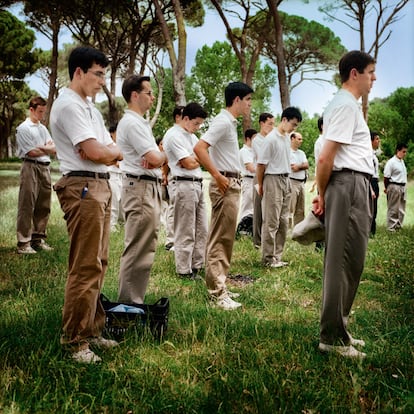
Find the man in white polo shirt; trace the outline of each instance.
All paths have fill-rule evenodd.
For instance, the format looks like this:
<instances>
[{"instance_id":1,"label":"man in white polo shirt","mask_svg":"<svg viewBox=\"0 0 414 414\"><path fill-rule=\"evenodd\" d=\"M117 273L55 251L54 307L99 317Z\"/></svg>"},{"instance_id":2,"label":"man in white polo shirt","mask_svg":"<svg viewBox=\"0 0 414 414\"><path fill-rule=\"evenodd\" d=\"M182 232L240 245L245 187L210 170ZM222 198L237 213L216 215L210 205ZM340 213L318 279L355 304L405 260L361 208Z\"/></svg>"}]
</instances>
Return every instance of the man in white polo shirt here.
<instances>
[{"instance_id":1,"label":"man in white polo shirt","mask_svg":"<svg viewBox=\"0 0 414 414\"><path fill-rule=\"evenodd\" d=\"M289 177L291 171L290 160L290 133L298 126L302 119L300 111L294 107L289 107L283 110L279 124L267 136L259 152L256 171L259 189L258 193L263 196L262 201L262 212L263 216L262 231L262 265L273 268L279 268L289 264L281 259L287 235L290 202L291 196L291 187Z\"/></svg>"},{"instance_id":2,"label":"man in white polo shirt","mask_svg":"<svg viewBox=\"0 0 414 414\"><path fill-rule=\"evenodd\" d=\"M236 296L227 290L226 279L229 271L237 223L241 185L238 138L237 131L237 117L242 115L246 116L250 115L252 88L243 82L231 82L225 89L225 101L226 106L212 121L208 130L201 138L195 147L194 151L202 165L210 172L212 179L210 183L209 192L212 207L210 227L208 236L206 252L206 285L211 298L215 300L218 307L227 310L236 309L242 305L231 298Z\"/></svg>"},{"instance_id":3,"label":"man in white polo shirt","mask_svg":"<svg viewBox=\"0 0 414 414\"><path fill-rule=\"evenodd\" d=\"M207 112L197 103L190 103L183 108L180 119L175 126L169 129L163 139L163 146L168 158L168 163L170 170L169 186L173 187L174 235L174 250L176 271L181 277L195 279L199 271L204 267L205 257L205 248L207 236L207 214L202 181L202 173L199 162L193 150L198 141L195 133L203 123L207 116Z\"/></svg>"},{"instance_id":4,"label":"man in white polo shirt","mask_svg":"<svg viewBox=\"0 0 414 414\"><path fill-rule=\"evenodd\" d=\"M387 162L384 168L384 191L387 196L387 230L391 232L401 229L405 215L406 203L406 198L407 170L404 161L407 151L407 145L404 143L399 143L396 147L395 155L390 159Z\"/></svg>"},{"instance_id":5,"label":"man in white polo shirt","mask_svg":"<svg viewBox=\"0 0 414 414\"><path fill-rule=\"evenodd\" d=\"M118 125L117 132L117 142L125 157L119 166L124 174L121 199L125 217L124 250L121 257L120 265L118 301L129 304L143 304L150 274L154 259L160 223L162 188L162 175L160 167L168 161L164 152L160 151L153 135L150 123L144 116L151 107L155 99L149 77L145 76L131 75L123 81L122 94L127 103L128 107Z\"/></svg>"},{"instance_id":6,"label":"man in white polo shirt","mask_svg":"<svg viewBox=\"0 0 414 414\"><path fill-rule=\"evenodd\" d=\"M17 154L23 161L20 172L20 179L17 220L17 253L22 254L35 254L37 250L50 251L54 249L45 242L46 236L46 229L50 213L52 185L50 171L50 156L56 152L54 143L47 129L41 122L45 115L47 103L41 96L30 99L29 106L29 117L17 127L16 132Z\"/></svg>"},{"instance_id":7,"label":"man in white polo shirt","mask_svg":"<svg viewBox=\"0 0 414 414\"><path fill-rule=\"evenodd\" d=\"M63 332L60 343L70 351L73 360L83 363L94 363L102 360L88 347L108 348L118 345L115 341L101 338L105 322L105 312L100 302L99 297L108 263L111 204L111 191L108 181L109 177L108 166L113 165L123 158L120 150L112 140L104 124L103 117L88 98L96 95L105 83L105 70L109 63L105 55L101 52L90 47L77 47L70 54L68 64L71 83L59 96L52 106L50 124L63 177L58 180L54 187L66 220L70 241L69 264L63 311Z\"/></svg>"},{"instance_id":8,"label":"man in white polo shirt","mask_svg":"<svg viewBox=\"0 0 414 414\"><path fill-rule=\"evenodd\" d=\"M302 134L298 132L292 132L290 136L291 142L291 172L289 176L291 185L290 220L290 227L292 227L300 222L304 219L305 201L305 184L307 177L307 172L309 165L306 155L300 148L302 144L303 140Z\"/></svg>"},{"instance_id":9,"label":"man in white polo shirt","mask_svg":"<svg viewBox=\"0 0 414 414\"><path fill-rule=\"evenodd\" d=\"M318 194L313 203L315 214L325 217L325 244L323 292L320 326L320 338L319 349L324 352L335 352L345 357L362 358L366 355L354 346L365 346L364 341L353 338L348 331L348 323L352 305L357 292L364 264L372 217L372 200L370 181L373 173L372 150L370 132L357 99L369 93L375 80L375 61L369 54L358 51L351 51L344 55L339 62L339 71L342 87L324 111L323 120L324 144L319 155L316 172L317 176Z\"/></svg>"}]
</instances>

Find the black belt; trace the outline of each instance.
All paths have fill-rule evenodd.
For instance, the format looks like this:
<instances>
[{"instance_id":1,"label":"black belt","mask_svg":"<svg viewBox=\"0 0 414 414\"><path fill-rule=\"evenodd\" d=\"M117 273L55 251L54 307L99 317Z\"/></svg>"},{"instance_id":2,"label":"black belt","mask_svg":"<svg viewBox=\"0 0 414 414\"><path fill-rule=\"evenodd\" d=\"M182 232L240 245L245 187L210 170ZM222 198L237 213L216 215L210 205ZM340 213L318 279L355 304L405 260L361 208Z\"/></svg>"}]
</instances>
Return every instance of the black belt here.
<instances>
[{"instance_id":1,"label":"black belt","mask_svg":"<svg viewBox=\"0 0 414 414\"><path fill-rule=\"evenodd\" d=\"M371 181L377 182L380 180L377 178L373 177L372 176Z\"/></svg>"},{"instance_id":2,"label":"black belt","mask_svg":"<svg viewBox=\"0 0 414 414\"><path fill-rule=\"evenodd\" d=\"M224 171L219 171L222 175L229 178L233 178L240 179L240 173Z\"/></svg>"},{"instance_id":3,"label":"black belt","mask_svg":"<svg viewBox=\"0 0 414 414\"><path fill-rule=\"evenodd\" d=\"M26 162L42 165L46 166L50 165L50 162L44 162L32 159L26 158L24 158L23 161Z\"/></svg>"},{"instance_id":4,"label":"black belt","mask_svg":"<svg viewBox=\"0 0 414 414\"><path fill-rule=\"evenodd\" d=\"M372 176L371 174L354 170L346 168L344 168L340 170L335 170L331 172L334 173L339 173L344 172L353 174L357 174L362 175L369 180L371 180Z\"/></svg>"},{"instance_id":5,"label":"black belt","mask_svg":"<svg viewBox=\"0 0 414 414\"><path fill-rule=\"evenodd\" d=\"M135 179L140 180L152 181L155 182L162 183L162 179L153 176L143 175L137 176L132 174L126 173L126 177Z\"/></svg>"},{"instance_id":6,"label":"black belt","mask_svg":"<svg viewBox=\"0 0 414 414\"><path fill-rule=\"evenodd\" d=\"M243 178L254 178L254 176L252 175L244 175Z\"/></svg>"},{"instance_id":7,"label":"black belt","mask_svg":"<svg viewBox=\"0 0 414 414\"><path fill-rule=\"evenodd\" d=\"M288 177L289 175L289 173L282 173L280 174L264 174L266 175L275 176Z\"/></svg>"},{"instance_id":8,"label":"black belt","mask_svg":"<svg viewBox=\"0 0 414 414\"><path fill-rule=\"evenodd\" d=\"M388 183L391 184L392 184L400 186L404 186L407 184L403 183L391 182Z\"/></svg>"},{"instance_id":9,"label":"black belt","mask_svg":"<svg viewBox=\"0 0 414 414\"><path fill-rule=\"evenodd\" d=\"M192 177L185 177L179 176L175 176L171 178L173 179L171 180L182 181L202 182L203 180L202 178Z\"/></svg>"},{"instance_id":10,"label":"black belt","mask_svg":"<svg viewBox=\"0 0 414 414\"><path fill-rule=\"evenodd\" d=\"M107 172L105 173L101 172L81 171L72 171L67 174L64 176L71 177L86 177L100 179L109 179L111 175Z\"/></svg>"},{"instance_id":11,"label":"black belt","mask_svg":"<svg viewBox=\"0 0 414 414\"><path fill-rule=\"evenodd\" d=\"M304 182L307 180L305 179L299 179L291 177L290 178L290 179L296 181L300 182Z\"/></svg>"}]
</instances>

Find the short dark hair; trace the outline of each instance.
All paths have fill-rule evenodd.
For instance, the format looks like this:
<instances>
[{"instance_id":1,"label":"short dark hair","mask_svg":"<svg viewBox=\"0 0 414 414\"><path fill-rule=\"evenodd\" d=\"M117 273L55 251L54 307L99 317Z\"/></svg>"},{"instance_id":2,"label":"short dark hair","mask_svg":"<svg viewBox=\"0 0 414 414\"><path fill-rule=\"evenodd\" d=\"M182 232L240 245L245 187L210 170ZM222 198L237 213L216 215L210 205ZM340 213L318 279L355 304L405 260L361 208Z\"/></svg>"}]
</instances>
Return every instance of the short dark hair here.
<instances>
[{"instance_id":1,"label":"short dark hair","mask_svg":"<svg viewBox=\"0 0 414 414\"><path fill-rule=\"evenodd\" d=\"M259 115L259 123L264 122L266 122L270 117L270 119L274 118L274 115L270 113L264 112Z\"/></svg>"},{"instance_id":2,"label":"short dark hair","mask_svg":"<svg viewBox=\"0 0 414 414\"><path fill-rule=\"evenodd\" d=\"M302 121L302 117L301 113L298 108L294 107L288 107L284 109L281 115L281 119L286 118L288 121L296 118L300 123Z\"/></svg>"},{"instance_id":3,"label":"short dark hair","mask_svg":"<svg viewBox=\"0 0 414 414\"><path fill-rule=\"evenodd\" d=\"M230 82L225 89L225 101L226 107L230 107L233 103L233 102L236 97L240 97L240 99L242 99L249 94L254 92L254 90L248 85L242 82Z\"/></svg>"},{"instance_id":4,"label":"short dark hair","mask_svg":"<svg viewBox=\"0 0 414 414\"><path fill-rule=\"evenodd\" d=\"M396 148L396 152L401 151L403 149L407 149L408 147L406 143L405 143L399 142L401 143L397 143Z\"/></svg>"},{"instance_id":5,"label":"short dark hair","mask_svg":"<svg viewBox=\"0 0 414 414\"><path fill-rule=\"evenodd\" d=\"M189 120L194 119L200 117L198 118L206 119L208 115L208 114L200 104L193 102L191 102L184 107L182 111L182 117L188 116Z\"/></svg>"},{"instance_id":6,"label":"short dark hair","mask_svg":"<svg viewBox=\"0 0 414 414\"><path fill-rule=\"evenodd\" d=\"M78 67L82 69L82 71L86 73L88 69L92 67L94 63L99 65L104 68L109 65L109 61L103 52L89 46L79 46L72 50L69 57L68 62L69 76L72 81L74 73Z\"/></svg>"},{"instance_id":7,"label":"short dark hair","mask_svg":"<svg viewBox=\"0 0 414 414\"><path fill-rule=\"evenodd\" d=\"M116 132L117 127L117 123L115 124L111 124L109 128L109 132L112 133Z\"/></svg>"},{"instance_id":8,"label":"short dark hair","mask_svg":"<svg viewBox=\"0 0 414 414\"><path fill-rule=\"evenodd\" d=\"M244 133L244 138L247 139L251 139L256 133L257 135L257 130L253 129L246 129Z\"/></svg>"},{"instance_id":9,"label":"short dark hair","mask_svg":"<svg viewBox=\"0 0 414 414\"><path fill-rule=\"evenodd\" d=\"M378 132L374 131L370 131L371 141L373 141L377 135L378 136L379 136Z\"/></svg>"},{"instance_id":10,"label":"short dark hair","mask_svg":"<svg viewBox=\"0 0 414 414\"><path fill-rule=\"evenodd\" d=\"M143 82L147 81L150 82L150 77L148 76L141 76L133 74L133 75L128 76L124 81L122 87L122 94L127 103L129 103L131 98L131 95L133 91L139 92L143 90L143 85L142 87Z\"/></svg>"},{"instance_id":11,"label":"short dark hair","mask_svg":"<svg viewBox=\"0 0 414 414\"><path fill-rule=\"evenodd\" d=\"M317 126L320 133L322 133L323 127L323 117L319 117L317 121Z\"/></svg>"},{"instance_id":12,"label":"short dark hair","mask_svg":"<svg viewBox=\"0 0 414 414\"><path fill-rule=\"evenodd\" d=\"M45 106L47 105L47 101L43 98L39 96L37 96L30 99L29 104L29 108L33 108L35 109L39 106Z\"/></svg>"},{"instance_id":13,"label":"short dark hair","mask_svg":"<svg viewBox=\"0 0 414 414\"><path fill-rule=\"evenodd\" d=\"M354 50L347 53L340 59L339 64L339 72L342 83L348 81L350 73L352 69L356 69L359 73L363 73L366 67L370 64L375 63L375 59L367 53L358 50Z\"/></svg>"},{"instance_id":14,"label":"short dark hair","mask_svg":"<svg viewBox=\"0 0 414 414\"><path fill-rule=\"evenodd\" d=\"M173 111L173 118L174 122L176 120L176 116L178 115L182 116L182 111L183 113L184 106L180 105L181 106L176 106Z\"/></svg>"}]
</instances>

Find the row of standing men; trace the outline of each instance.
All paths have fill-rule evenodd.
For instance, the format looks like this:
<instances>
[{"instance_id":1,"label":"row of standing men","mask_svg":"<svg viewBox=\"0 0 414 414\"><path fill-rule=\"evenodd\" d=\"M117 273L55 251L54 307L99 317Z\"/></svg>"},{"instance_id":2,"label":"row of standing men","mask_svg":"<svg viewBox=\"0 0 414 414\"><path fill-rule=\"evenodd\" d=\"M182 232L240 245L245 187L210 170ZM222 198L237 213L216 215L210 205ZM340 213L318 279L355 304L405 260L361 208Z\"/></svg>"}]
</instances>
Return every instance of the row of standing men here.
<instances>
[{"instance_id":1,"label":"row of standing men","mask_svg":"<svg viewBox=\"0 0 414 414\"><path fill-rule=\"evenodd\" d=\"M78 47L71 52L68 63L70 84L52 105L50 124L54 144L49 142L41 151L53 153L49 145L55 145L62 176L53 186L64 214L70 239L69 266L64 300L62 344L76 361L89 363L101 360L89 347L106 348L117 346L116 342L102 337L106 314L98 299L108 262L111 200L108 167L122 161L122 201L125 217L125 244L120 267L118 301L128 303L143 303L154 258L159 226L163 180L161 168L168 163L175 186L173 193L176 241L175 248L177 271L184 275L193 275L200 270L204 262L207 289L216 306L226 309L236 309L242 305L234 300L236 295L227 289L226 280L230 266L238 214L241 183L237 129L237 116L249 116L253 89L242 82L232 82L225 88L225 107L212 121L199 141L194 134L208 115L200 105L192 103L183 108L182 119L164 137L164 152L157 146L149 123L144 116L155 100L149 77L132 75L123 81L122 92L128 106L117 127L117 144L114 143L105 127L102 116L88 98L95 96L105 82L105 72L108 62L104 54L90 47ZM346 331L348 316L358 284L366 249L364 229L356 246L359 252L357 259L348 252L348 244L338 249L338 240L346 237L349 221L338 221L332 209L325 209L325 203L335 202L335 208L341 209L341 220L355 207L361 230L370 219L371 213L363 188L372 174L372 150L366 148L367 127L355 101L370 89L375 78L373 59L365 53L353 51L344 56L339 65L343 87L324 117L328 129L326 135L334 137L338 132L338 120L331 112L347 106L356 113L356 134L364 149L364 158L355 163L351 153L339 156L353 146L355 131L342 125L351 143L348 149L340 140L326 140L318 164L318 188L320 192L314 204L315 215L325 216L327 239L325 262L331 255L337 258L325 268L320 350L338 352L345 356L360 357L365 355L352 347L361 344ZM290 107L284 110L279 124L268 133L258 154L256 170L257 194L262 197L262 264L271 268L284 266L281 256L286 235L287 219L281 215L289 211L290 193L290 135L301 121L301 114L296 108ZM206 214L198 215L203 199L201 165L211 174L209 193L211 204L211 219L208 234ZM351 257L359 263L357 275L349 282L349 272L337 268L339 254L342 250L344 257ZM338 194L332 199L332 182L340 179L359 190ZM24 164L48 169L47 161L35 160L30 155ZM347 200L351 207L339 200L356 193L358 200ZM35 230L44 248L45 230ZM203 244L199 238L206 238L206 249L194 249ZM350 284L346 290L338 289L338 276L342 285ZM327 181L327 165L332 177ZM332 231L335 236L329 244ZM351 273L356 273L353 263Z\"/></svg>"}]
</instances>

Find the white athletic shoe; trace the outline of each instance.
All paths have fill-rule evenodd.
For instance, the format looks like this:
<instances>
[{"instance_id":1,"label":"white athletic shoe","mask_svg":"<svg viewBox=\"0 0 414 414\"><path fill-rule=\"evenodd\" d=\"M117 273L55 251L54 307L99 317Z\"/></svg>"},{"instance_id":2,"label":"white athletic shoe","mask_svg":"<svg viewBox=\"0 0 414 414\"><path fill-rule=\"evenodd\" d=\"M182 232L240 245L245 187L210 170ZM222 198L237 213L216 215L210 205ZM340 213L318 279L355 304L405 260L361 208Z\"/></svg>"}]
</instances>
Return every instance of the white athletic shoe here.
<instances>
[{"instance_id":1,"label":"white athletic shoe","mask_svg":"<svg viewBox=\"0 0 414 414\"><path fill-rule=\"evenodd\" d=\"M71 354L71 358L76 362L88 364L100 362L101 358L88 348L86 348Z\"/></svg>"},{"instance_id":2,"label":"white athletic shoe","mask_svg":"<svg viewBox=\"0 0 414 414\"><path fill-rule=\"evenodd\" d=\"M233 310L238 308L242 306L242 304L231 299L229 295L226 293L219 297L216 302L216 306L222 309L227 310Z\"/></svg>"},{"instance_id":3,"label":"white athletic shoe","mask_svg":"<svg viewBox=\"0 0 414 414\"><path fill-rule=\"evenodd\" d=\"M362 359L366 357L365 353L359 351L351 345L347 346L340 346L330 345L322 343L319 343L319 350L323 352L334 352L344 357L351 358L357 358Z\"/></svg>"}]
</instances>

